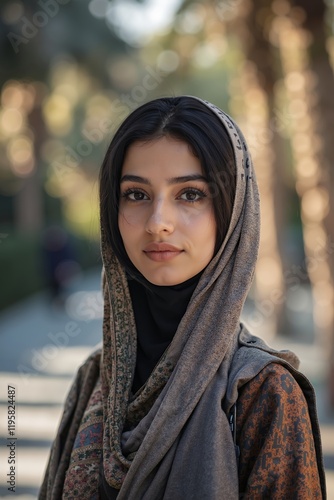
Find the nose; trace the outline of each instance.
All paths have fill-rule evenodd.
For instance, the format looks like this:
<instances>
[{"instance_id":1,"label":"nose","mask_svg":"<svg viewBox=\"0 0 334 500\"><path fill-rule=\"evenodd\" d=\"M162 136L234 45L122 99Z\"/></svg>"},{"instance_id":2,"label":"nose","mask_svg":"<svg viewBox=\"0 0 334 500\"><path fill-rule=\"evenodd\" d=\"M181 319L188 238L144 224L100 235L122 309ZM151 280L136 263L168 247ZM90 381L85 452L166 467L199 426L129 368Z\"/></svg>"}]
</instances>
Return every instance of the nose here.
<instances>
[{"instance_id":1,"label":"nose","mask_svg":"<svg viewBox=\"0 0 334 500\"><path fill-rule=\"evenodd\" d=\"M162 232L168 233L172 233L174 230L174 224L172 210L165 200L159 200L152 205L152 209L148 217L146 224L146 231L151 234L158 234Z\"/></svg>"}]
</instances>

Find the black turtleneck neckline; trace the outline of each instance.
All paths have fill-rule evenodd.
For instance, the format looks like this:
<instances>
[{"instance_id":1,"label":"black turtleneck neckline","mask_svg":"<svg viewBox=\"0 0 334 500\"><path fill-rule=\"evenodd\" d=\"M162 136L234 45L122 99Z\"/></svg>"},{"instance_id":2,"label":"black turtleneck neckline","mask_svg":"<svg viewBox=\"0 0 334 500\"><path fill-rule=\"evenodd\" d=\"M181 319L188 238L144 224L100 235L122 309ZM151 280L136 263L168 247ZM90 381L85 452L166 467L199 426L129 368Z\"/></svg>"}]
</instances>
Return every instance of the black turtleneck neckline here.
<instances>
[{"instance_id":1,"label":"black turtleneck neckline","mask_svg":"<svg viewBox=\"0 0 334 500\"><path fill-rule=\"evenodd\" d=\"M136 366L133 384L133 392L136 392L146 381L164 352L171 342L179 324L187 308L188 304L202 273L202 272L186 281L176 285L170 286L160 286L152 284L143 277L139 280L128 277L128 282L135 318L137 333L137 357Z\"/></svg>"}]
</instances>

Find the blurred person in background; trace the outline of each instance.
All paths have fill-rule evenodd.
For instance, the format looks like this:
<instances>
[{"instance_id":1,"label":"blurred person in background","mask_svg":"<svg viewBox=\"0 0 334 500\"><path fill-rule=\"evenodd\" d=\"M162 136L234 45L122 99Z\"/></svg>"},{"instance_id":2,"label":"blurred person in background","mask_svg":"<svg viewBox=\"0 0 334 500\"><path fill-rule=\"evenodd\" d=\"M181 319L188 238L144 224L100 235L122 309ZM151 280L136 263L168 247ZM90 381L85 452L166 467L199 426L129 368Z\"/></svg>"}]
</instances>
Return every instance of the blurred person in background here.
<instances>
[{"instance_id":1,"label":"blurred person in background","mask_svg":"<svg viewBox=\"0 0 334 500\"><path fill-rule=\"evenodd\" d=\"M326 498L320 438L313 389L305 377L297 370L299 362L293 352L273 350L240 323L240 315L253 277L257 256L260 228L258 190L250 156L243 135L231 118L212 104L195 97L159 98L141 106L127 117L113 138L102 165L100 183L101 237L102 242L104 309L103 346L92 354L80 369L68 397L39 498L44 499L70 498L148 500L267 498Z\"/></svg>"},{"instance_id":2,"label":"blurred person in background","mask_svg":"<svg viewBox=\"0 0 334 500\"><path fill-rule=\"evenodd\" d=\"M73 246L70 241L69 235L62 227L54 225L47 228L44 232L42 242L44 260L45 278L51 294L52 303L58 306L62 306L66 298L66 292L71 281L77 276L80 271L80 267L75 256L75 252Z\"/></svg>"}]
</instances>

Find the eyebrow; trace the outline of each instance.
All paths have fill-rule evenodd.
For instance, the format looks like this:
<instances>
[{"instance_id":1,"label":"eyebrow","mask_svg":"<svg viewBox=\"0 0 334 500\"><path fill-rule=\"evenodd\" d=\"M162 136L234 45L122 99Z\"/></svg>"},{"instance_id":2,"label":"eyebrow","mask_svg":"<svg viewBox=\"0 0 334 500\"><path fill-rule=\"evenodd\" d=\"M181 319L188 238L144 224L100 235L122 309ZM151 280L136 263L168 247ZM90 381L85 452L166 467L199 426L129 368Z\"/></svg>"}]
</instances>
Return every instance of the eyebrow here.
<instances>
[{"instance_id":1,"label":"eyebrow","mask_svg":"<svg viewBox=\"0 0 334 500\"><path fill-rule=\"evenodd\" d=\"M178 177L174 177L167 179L167 184L169 185L182 183L200 180L201 181L208 182L206 177L200 174L189 174L191 175L187 175ZM147 185L151 185L151 183L149 179L139 176L128 174L127 174L122 177L120 182L122 183L128 181L141 183Z\"/></svg>"}]
</instances>

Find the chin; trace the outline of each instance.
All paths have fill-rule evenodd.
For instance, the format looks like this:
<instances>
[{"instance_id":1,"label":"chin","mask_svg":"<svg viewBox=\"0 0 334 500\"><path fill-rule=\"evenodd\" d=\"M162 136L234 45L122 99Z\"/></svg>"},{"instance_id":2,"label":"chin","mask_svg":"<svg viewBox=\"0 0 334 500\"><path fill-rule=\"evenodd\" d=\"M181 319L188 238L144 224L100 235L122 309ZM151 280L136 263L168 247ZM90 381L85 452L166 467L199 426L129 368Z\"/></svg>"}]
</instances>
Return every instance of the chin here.
<instances>
[{"instance_id":1,"label":"chin","mask_svg":"<svg viewBox=\"0 0 334 500\"><path fill-rule=\"evenodd\" d=\"M189 279L188 277L179 277L177 278L169 273L158 273L154 274L152 273L144 275L144 276L148 281L154 285L161 286L172 286L177 285Z\"/></svg>"}]
</instances>

